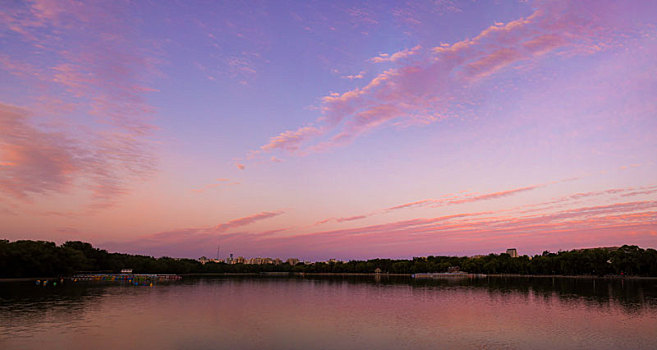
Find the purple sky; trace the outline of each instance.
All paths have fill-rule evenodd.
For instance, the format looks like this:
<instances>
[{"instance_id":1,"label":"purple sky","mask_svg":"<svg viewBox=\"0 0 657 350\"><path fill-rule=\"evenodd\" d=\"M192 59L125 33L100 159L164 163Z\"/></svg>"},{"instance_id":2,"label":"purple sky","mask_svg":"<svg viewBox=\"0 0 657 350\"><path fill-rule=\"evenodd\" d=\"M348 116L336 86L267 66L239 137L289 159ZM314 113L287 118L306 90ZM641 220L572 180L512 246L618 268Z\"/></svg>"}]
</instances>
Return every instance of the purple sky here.
<instances>
[{"instance_id":1,"label":"purple sky","mask_svg":"<svg viewBox=\"0 0 657 350\"><path fill-rule=\"evenodd\" d=\"M297 257L304 259L393 257L500 252L514 246L522 255L561 249L628 244L657 247L657 3L646 1L389 1L355 2L251 1L6 1L0 7L0 239L84 240L113 251L182 257L215 256L218 244L222 255Z\"/></svg>"}]
</instances>

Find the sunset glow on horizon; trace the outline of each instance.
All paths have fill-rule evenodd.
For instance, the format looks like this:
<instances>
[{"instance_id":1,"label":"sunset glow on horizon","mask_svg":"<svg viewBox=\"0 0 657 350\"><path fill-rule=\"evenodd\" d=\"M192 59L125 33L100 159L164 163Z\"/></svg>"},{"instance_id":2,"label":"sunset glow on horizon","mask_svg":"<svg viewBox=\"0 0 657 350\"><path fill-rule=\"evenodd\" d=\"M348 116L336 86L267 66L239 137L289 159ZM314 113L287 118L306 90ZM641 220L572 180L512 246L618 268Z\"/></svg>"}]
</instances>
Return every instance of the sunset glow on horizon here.
<instances>
[{"instance_id":1,"label":"sunset glow on horizon","mask_svg":"<svg viewBox=\"0 0 657 350\"><path fill-rule=\"evenodd\" d=\"M626 244L657 248L657 3L646 1L424 1L306 2L282 1L217 2L36 0L2 2L0 15L0 239L29 239L54 241L81 240L110 251L190 258L224 256L296 257L308 260L486 254L516 247L520 254Z\"/></svg>"}]
</instances>

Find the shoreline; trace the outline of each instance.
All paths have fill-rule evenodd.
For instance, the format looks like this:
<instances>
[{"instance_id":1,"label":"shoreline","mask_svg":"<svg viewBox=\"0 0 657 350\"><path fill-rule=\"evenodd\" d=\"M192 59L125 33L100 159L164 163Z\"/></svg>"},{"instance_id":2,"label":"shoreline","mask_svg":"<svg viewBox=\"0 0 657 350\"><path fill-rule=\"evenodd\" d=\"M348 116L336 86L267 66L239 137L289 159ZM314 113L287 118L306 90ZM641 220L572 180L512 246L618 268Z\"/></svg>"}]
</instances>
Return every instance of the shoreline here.
<instances>
[{"instance_id":1,"label":"shoreline","mask_svg":"<svg viewBox=\"0 0 657 350\"><path fill-rule=\"evenodd\" d=\"M412 278L412 274L380 273L314 273L292 272L265 272L261 273L200 273L178 274L184 278L223 277L318 277L405 277ZM535 278L539 279L550 278L577 279L619 280L657 280L657 276L612 275L603 276L587 275L554 275L510 274L485 274L485 277L480 277L477 279L492 278ZM22 277L0 278L0 283L5 282L26 282L40 280L50 280L69 279L70 277L60 277Z\"/></svg>"},{"instance_id":2,"label":"shoreline","mask_svg":"<svg viewBox=\"0 0 657 350\"><path fill-rule=\"evenodd\" d=\"M484 274L486 277L478 277L482 279L490 277L497 278L557 278L580 279L608 279L612 280L621 279L634 279L657 280L657 276L612 275L605 276L585 275L543 275L521 274ZM413 274L394 274L382 273L378 274L374 273L291 273L290 276L356 276L389 277L407 277L411 278Z\"/></svg>"}]
</instances>

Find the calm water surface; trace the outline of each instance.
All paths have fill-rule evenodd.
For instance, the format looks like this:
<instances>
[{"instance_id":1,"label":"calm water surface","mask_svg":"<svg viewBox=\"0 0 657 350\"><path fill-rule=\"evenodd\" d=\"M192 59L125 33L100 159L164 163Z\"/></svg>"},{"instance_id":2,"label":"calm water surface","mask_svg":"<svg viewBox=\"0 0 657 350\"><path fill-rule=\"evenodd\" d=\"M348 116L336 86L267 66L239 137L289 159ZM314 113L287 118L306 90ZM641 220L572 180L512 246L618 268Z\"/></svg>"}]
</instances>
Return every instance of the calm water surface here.
<instances>
[{"instance_id":1,"label":"calm water surface","mask_svg":"<svg viewBox=\"0 0 657 350\"><path fill-rule=\"evenodd\" d=\"M32 283L0 282L0 349L351 349L439 349L444 348L501 349L657 349L657 280L622 280L543 278L490 278L471 281L439 280L414 280L407 278L337 278L225 277L209 279L188 279L181 282L149 287L90 283L66 284L55 287L37 287Z\"/></svg>"}]
</instances>

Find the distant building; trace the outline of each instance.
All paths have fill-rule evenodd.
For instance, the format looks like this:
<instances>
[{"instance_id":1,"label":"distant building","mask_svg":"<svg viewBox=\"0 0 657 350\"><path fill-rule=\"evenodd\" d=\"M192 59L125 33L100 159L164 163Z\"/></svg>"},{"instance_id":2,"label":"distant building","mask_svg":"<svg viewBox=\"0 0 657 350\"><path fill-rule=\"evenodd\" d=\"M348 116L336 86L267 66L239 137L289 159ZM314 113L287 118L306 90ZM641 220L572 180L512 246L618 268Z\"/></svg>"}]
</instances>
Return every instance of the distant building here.
<instances>
[{"instance_id":1,"label":"distant building","mask_svg":"<svg viewBox=\"0 0 657 350\"><path fill-rule=\"evenodd\" d=\"M511 248L506 250L506 254L510 255L513 258L517 258L518 256L517 249L515 248Z\"/></svg>"},{"instance_id":2,"label":"distant building","mask_svg":"<svg viewBox=\"0 0 657 350\"><path fill-rule=\"evenodd\" d=\"M375 274L381 274L382 272L382 270L381 269L377 267L374 271Z\"/></svg>"},{"instance_id":3,"label":"distant building","mask_svg":"<svg viewBox=\"0 0 657 350\"><path fill-rule=\"evenodd\" d=\"M255 257L256 258L252 258L246 259L246 264L260 265L267 264L272 264L274 263L272 259L271 258L267 258Z\"/></svg>"},{"instance_id":4,"label":"distant building","mask_svg":"<svg viewBox=\"0 0 657 350\"><path fill-rule=\"evenodd\" d=\"M299 259L295 258L289 258L286 260L286 264L287 263L293 266L297 264L298 262L299 264Z\"/></svg>"},{"instance_id":5,"label":"distant building","mask_svg":"<svg viewBox=\"0 0 657 350\"><path fill-rule=\"evenodd\" d=\"M133 271L133 269L127 268L125 269L121 269L121 273L127 274L131 274Z\"/></svg>"}]
</instances>

